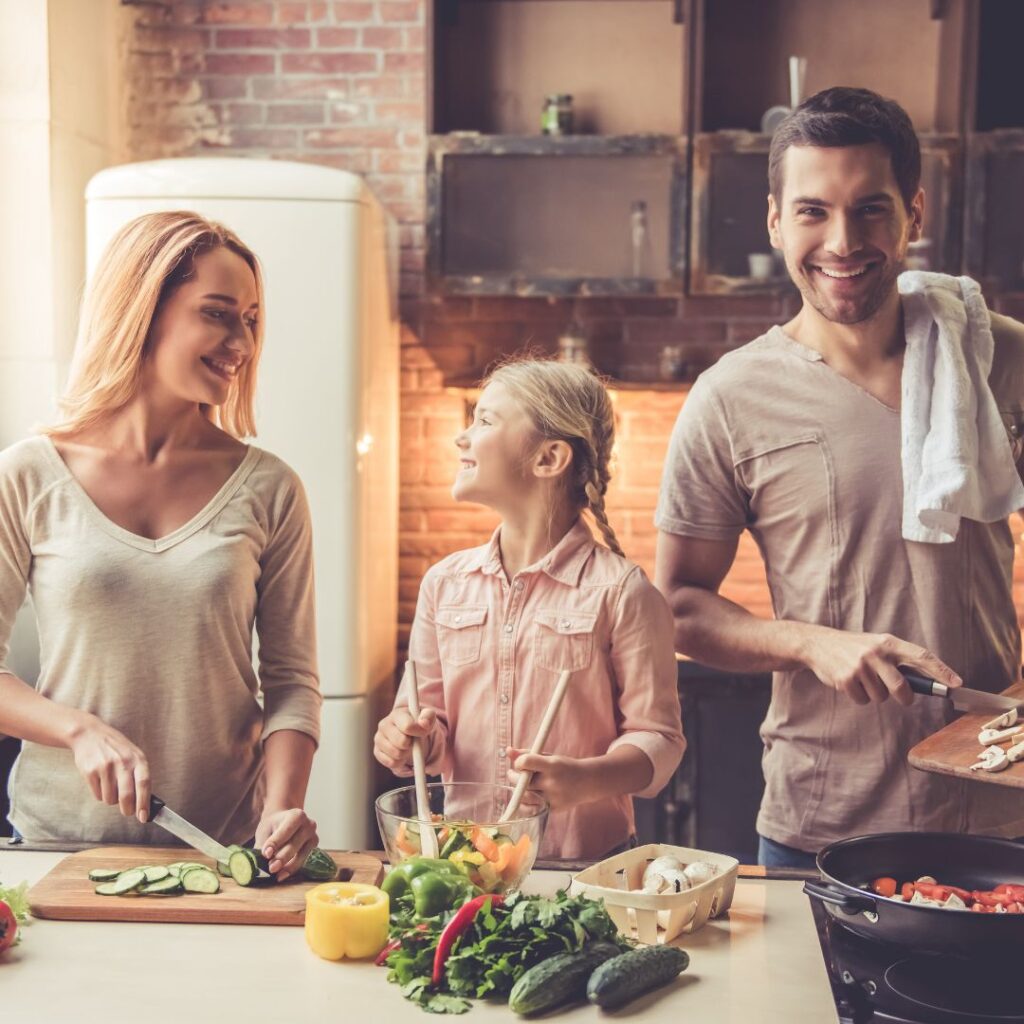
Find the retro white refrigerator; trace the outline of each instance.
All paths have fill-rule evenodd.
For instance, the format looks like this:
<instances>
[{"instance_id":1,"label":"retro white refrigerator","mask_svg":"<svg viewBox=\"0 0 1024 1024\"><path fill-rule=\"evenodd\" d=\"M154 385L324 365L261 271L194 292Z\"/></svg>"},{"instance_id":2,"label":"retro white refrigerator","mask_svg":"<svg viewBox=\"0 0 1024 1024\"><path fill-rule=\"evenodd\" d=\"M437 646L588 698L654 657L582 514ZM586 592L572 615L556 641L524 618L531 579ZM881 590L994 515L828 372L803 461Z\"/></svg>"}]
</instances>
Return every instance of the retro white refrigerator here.
<instances>
[{"instance_id":1,"label":"retro white refrigerator","mask_svg":"<svg viewBox=\"0 0 1024 1024\"><path fill-rule=\"evenodd\" d=\"M392 680L396 661L399 347L395 226L359 176L329 168L274 160L200 158L155 161L111 168L98 173L87 186L87 261L90 274L110 236L125 222L148 211L189 209L230 226L259 257L265 277L265 340L257 387L257 445L279 455L297 471L309 495L314 533L319 671L324 701L321 743L315 759L307 805L325 847L359 849L373 844L371 793L371 739L378 696Z\"/></svg>"}]
</instances>

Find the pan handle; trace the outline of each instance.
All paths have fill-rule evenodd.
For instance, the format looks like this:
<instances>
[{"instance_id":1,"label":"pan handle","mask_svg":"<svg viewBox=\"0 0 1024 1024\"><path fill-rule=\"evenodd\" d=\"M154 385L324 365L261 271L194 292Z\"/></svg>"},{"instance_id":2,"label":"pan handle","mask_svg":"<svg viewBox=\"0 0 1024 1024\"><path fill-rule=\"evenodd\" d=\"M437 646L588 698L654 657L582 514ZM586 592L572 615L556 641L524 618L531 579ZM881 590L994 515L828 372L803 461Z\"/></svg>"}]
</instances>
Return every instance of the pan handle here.
<instances>
[{"instance_id":1,"label":"pan handle","mask_svg":"<svg viewBox=\"0 0 1024 1024\"><path fill-rule=\"evenodd\" d=\"M809 896L820 901L835 906L848 916L855 916L862 913L876 913L876 901L868 895L855 895L824 883L807 881L803 887L803 892Z\"/></svg>"}]
</instances>

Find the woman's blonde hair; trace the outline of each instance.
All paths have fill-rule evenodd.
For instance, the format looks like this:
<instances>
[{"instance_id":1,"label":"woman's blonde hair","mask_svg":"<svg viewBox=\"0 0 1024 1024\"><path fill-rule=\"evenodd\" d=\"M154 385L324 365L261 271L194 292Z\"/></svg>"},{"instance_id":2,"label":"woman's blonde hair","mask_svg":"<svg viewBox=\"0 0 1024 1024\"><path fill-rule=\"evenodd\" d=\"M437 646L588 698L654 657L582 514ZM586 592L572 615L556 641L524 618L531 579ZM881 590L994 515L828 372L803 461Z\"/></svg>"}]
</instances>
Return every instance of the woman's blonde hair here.
<instances>
[{"instance_id":1,"label":"woman's blonde hair","mask_svg":"<svg viewBox=\"0 0 1024 1024\"><path fill-rule=\"evenodd\" d=\"M59 403L62 419L46 431L53 436L67 435L91 426L127 404L138 392L152 324L163 302L194 273L195 258L214 249L225 247L245 260L254 274L260 314L254 331L254 356L243 365L225 403L220 407L201 406L212 422L237 438L255 435L254 396L258 362L263 340L263 285L258 259L232 231L193 212L177 211L142 215L122 227L105 248L83 298L76 347L67 388Z\"/></svg>"},{"instance_id":2,"label":"woman's blonde hair","mask_svg":"<svg viewBox=\"0 0 1024 1024\"><path fill-rule=\"evenodd\" d=\"M607 546L616 554L623 555L623 551L608 520L604 500L610 478L609 464L614 440L614 412L608 392L599 378L584 366L537 359L519 359L504 363L487 376L484 384L500 383L528 414L542 440L562 440L571 447L573 457L567 478L568 498L578 509L590 512Z\"/></svg>"}]
</instances>

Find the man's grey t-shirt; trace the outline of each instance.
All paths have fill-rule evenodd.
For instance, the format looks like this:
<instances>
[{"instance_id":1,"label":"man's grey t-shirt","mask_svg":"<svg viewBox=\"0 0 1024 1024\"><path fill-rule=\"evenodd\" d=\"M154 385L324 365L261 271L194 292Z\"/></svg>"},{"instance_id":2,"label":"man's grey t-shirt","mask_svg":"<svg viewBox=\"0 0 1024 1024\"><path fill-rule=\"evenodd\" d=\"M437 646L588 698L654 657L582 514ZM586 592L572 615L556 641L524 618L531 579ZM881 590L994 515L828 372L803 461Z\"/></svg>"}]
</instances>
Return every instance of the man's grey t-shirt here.
<instances>
[{"instance_id":1,"label":"man's grey t-shirt","mask_svg":"<svg viewBox=\"0 0 1024 1024\"><path fill-rule=\"evenodd\" d=\"M930 649L974 687L998 692L1020 677L1020 635L1012 598L1013 540L1007 521L985 524L965 520L953 544L906 542L902 537L901 415L828 366L819 354L776 328L721 360L697 380L676 422L666 463L655 523L661 531L689 537L728 541L749 528L763 556L775 617L856 632L888 633ZM947 702L919 696L908 709L890 701L859 706L803 670L774 673L771 705L762 727L766 789L756 827L763 836L807 851L854 834L892 830L981 830L999 819L1024 818L1024 797L1011 798L993 809L991 794L976 794L982 784L965 784L909 767L906 752L952 717ZM1024 326L993 315L996 354L990 381L1012 441L1024 416ZM972 816L971 804L987 805Z\"/></svg>"}]
</instances>

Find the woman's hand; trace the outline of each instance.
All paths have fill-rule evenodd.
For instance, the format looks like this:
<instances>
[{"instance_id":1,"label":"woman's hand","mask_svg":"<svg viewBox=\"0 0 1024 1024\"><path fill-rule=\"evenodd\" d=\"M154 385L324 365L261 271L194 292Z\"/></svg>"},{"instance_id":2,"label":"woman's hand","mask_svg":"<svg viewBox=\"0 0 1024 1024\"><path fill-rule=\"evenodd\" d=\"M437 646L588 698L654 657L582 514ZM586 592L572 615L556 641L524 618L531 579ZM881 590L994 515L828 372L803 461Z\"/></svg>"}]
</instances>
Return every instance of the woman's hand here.
<instances>
[{"instance_id":1,"label":"woman's hand","mask_svg":"<svg viewBox=\"0 0 1024 1024\"><path fill-rule=\"evenodd\" d=\"M143 751L116 729L107 725L93 715L86 715L77 723L70 736L68 746L73 755L76 768L87 783L95 798L109 805L118 805L124 816L136 816L141 823L148 819L150 796L150 773L148 761Z\"/></svg>"},{"instance_id":2,"label":"woman's hand","mask_svg":"<svg viewBox=\"0 0 1024 1024\"><path fill-rule=\"evenodd\" d=\"M428 753L432 737L437 725L436 711L432 708L422 708L418 719L414 719L406 707L398 707L380 721L374 739L374 757L397 776L411 776L413 772L411 760L412 741L414 737L424 737Z\"/></svg>"},{"instance_id":3,"label":"woman's hand","mask_svg":"<svg viewBox=\"0 0 1024 1024\"><path fill-rule=\"evenodd\" d=\"M266 808L255 832L255 847L269 860L269 870L280 882L297 873L301 868L312 849L318 844L317 825L301 808L271 810Z\"/></svg>"}]
</instances>

